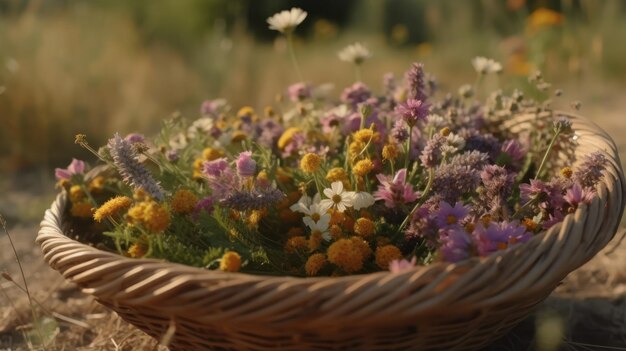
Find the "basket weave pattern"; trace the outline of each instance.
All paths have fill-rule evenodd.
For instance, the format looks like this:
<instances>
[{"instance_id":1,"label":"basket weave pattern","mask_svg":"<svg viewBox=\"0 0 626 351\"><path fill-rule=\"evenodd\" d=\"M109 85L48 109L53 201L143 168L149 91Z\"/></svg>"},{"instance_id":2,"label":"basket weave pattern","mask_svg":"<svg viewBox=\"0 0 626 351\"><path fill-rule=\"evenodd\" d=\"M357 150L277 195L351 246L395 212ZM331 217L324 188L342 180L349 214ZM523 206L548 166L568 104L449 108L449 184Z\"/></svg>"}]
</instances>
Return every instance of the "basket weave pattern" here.
<instances>
[{"instance_id":1,"label":"basket weave pattern","mask_svg":"<svg viewBox=\"0 0 626 351\"><path fill-rule=\"evenodd\" d=\"M438 263L393 274L388 272L333 278L266 277L209 271L151 259L132 259L102 251L68 238L62 231L67 196L61 193L46 214L37 238L48 264L131 323L158 339L168 332L173 334L169 344L171 350L241 349L272 350L340 349L369 350L417 349L422 350L476 350L509 330L545 298L568 273L585 263L610 241L618 227L624 206L625 184L616 146L606 133L583 117L571 116L576 137L575 159L598 150L603 152L609 161L604 177L598 187L598 195L589 206L581 206L561 223L524 244L483 259L474 258L455 264ZM540 119L549 122L547 117L520 115L503 127L513 130L527 130ZM563 164L576 162L570 159L562 159Z\"/></svg>"}]
</instances>

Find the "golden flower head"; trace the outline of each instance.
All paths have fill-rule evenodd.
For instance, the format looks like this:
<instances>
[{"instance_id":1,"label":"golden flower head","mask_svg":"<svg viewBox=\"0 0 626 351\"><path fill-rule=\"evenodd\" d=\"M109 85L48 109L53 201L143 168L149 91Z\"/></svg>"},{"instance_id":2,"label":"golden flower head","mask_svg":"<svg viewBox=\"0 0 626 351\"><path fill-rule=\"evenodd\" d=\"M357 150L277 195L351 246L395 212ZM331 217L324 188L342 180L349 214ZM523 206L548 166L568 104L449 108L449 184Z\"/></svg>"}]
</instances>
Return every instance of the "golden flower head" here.
<instances>
[{"instance_id":1,"label":"golden flower head","mask_svg":"<svg viewBox=\"0 0 626 351\"><path fill-rule=\"evenodd\" d=\"M307 260L305 267L305 271L308 276L313 276L317 275L320 271L327 263L325 255L321 253L317 253L310 256Z\"/></svg>"},{"instance_id":2,"label":"golden flower head","mask_svg":"<svg viewBox=\"0 0 626 351\"><path fill-rule=\"evenodd\" d=\"M371 142L374 136L374 131L371 129L361 129L352 134L354 139L354 140L361 141L359 142L366 143Z\"/></svg>"},{"instance_id":3,"label":"golden flower head","mask_svg":"<svg viewBox=\"0 0 626 351\"><path fill-rule=\"evenodd\" d=\"M215 148L208 147L203 150L202 154L202 158L207 161L212 161L225 156L222 150Z\"/></svg>"},{"instance_id":4,"label":"golden flower head","mask_svg":"<svg viewBox=\"0 0 626 351\"><path fill-rule=\"evenodd\" d=\"M365 218L360 218L355 221L354 226L354 233L362 237L367 238L371 236L375 233L375 228L376 230L375 224L372 220Z\"/></svg>"},{"instance_id":5,"label":"golden flower head","mask_svg":"<svg viewBox=\"0 0 626 351\"><path fill-rule=\"evenodd\" d=\"M288 239L285 245L285 250L286 252L291 254L300 252L304 252L308 250L308 246L309 244L307 239L303 236L296 236Z\"/></svg>"},{"instance_id":6,"label":"golden flower head","mask_svg":"<svg viewBox=\"0 0 626 351\"><path fill-rule=\"evenodd\" d=\"M70 187L69 194L70 201L73 203L78 203L83 201L86 196L86 195L82 189L82 187L78 185L74 185Z\"/></svg>"},{"instance_id":7,"label":"golden flower head","mask_svg":"<svg viewBox=\"0 0 626 351\"><path fill-rule=\"evenodd\" d=\"M385 245L376 249L375 259L378 266L382 269L389 269L389 265L393 260L397 260L402 259L402 254L400 250L396 246L392 245Z\"/></svg>"},{"instance_id":8,"label":"golden flower head","mask_svg":"<svg viewBox=\"0 0 626 351\"><path fill-rule=\"evenodd\" d=\"M296 134L302 131L301 129L296 127L286 129L280 137L277 143L278 148L282 150L283 149L290 143L294 136Z\"/></svg>"},{"instance_id":9,"label":"golden flower head","mask_svg":"<svg viewBox=\"0 0 626 351\"><path fill-rule=\"evenodd\" d=\"M101 176L97 176L91 180L88 185L88 191L91 192L101 192L103 189L106 182L106 181L105 177Z\"/></svg>"},{"instance_id":10,"label":"golden flower head","mask_svg":"<svg viewBox=\"0 0 626 351\"><path fill-rule=\"evenodd\" d=\"M222 257L220 261L220 270L227 272L238 272L241 267L241 256L237 252L231 251L227 251Z\"/></svg>"},{"instance_id":11,"label":"golden flower head","mask_svg":"<svg viewBox=\"0 0 626 351\"><path fill-rule=\"evenodd\" d=\"M357 272L363 268L365 258L363 254L362 249L357 242L350 239L340 239L330 245L327 252L329 261L347 273L353 273Z\"/></svg>"},{"instance_id":12,"label":"golden flower head","mask_svg":"<svg viewBox=\"0 0 626 351\"><path fill-rule=\"evenodd\" d=\"M240 118L248 117L249 118L254 118L256 114L253 108L249 106L245 106L241 108L240 108L238 112L237 113L237 117Z\"/></svg>"},{"instance_id":13,"label":"golden flower head","mask_svg":"<svg viewBox=\"0 0 626 351\"><path fill-rule=\"evenodd\" d=\"M398 148L396 144L394 143L389 143L391 144L386 144L383 148L382 152L382 156L384 160L394 161L398 156Z\"/></svg>"},{"instance_id":14,"label":"golden flower head","mask_svg":"<svg viewBox=\"0 0 626 351\"><path fill-rule=\"evenodd\" d=\"M560 175L565 178L568 179L570 179L571 178L573 174L573 170L569 167L565 167L560 170Z\"/></svg>"},{"instance_id":15,"label":"golden flower head","mask_svg":"<svg viewBox=\"0 0 626 351\"><path fill-rule=\"evenodd\" d=\"M123 210L131 206L133 200L129 197L125 196L118 196L109 200L97 209L93 215L94 220L100 223L103 219L115 216Z\"/></svg>"},{"instance_id":16,"label":"golden flower head","mask_svg":"<svg viewBox=\"0 0 626 351\"><path fill-rule=\"evenodd\" d=\"M366 145L366 144L360 141L356 140L349 144L348 150L351 157L356 157L362 152Z\"/></svg>"},{"instance_id":17,"label":"golden flower head","mask_svg":"<svg viewBox=\"0 0 626 351\"><path fill-rule=\"evenodd\" d=\"M92 204L86 201L82 201L84 202L77 202L73 203L71 208L70 210L70 214L75 217L82 218L89 218L93 215L93 209Z\"/></svg>"},{"instance_id":18,"label":"golden flower head","mask_svg":"<svg viewBox=\"0 0 626 351\"><path fill-rule=\"evenodd\" d=\"M166 230L170 223L171 219L170 213L168 212L166 208L154 201L148 200L150 201L144 201L136 204L128 210L128 219L131 224L139 224L152 233L160 233Z\"/></svg>"},{"instance_id":19,"label":"golden flower head","mask_svg":"<svg viewBox=\"0 0 626 351\"><path fill-rule=\"evenodd\" d=\"M366 175L371 172L374 167L374 165L372 161L368 158L367 158L357 162L353 167L353 173L357 175L362 177Z\"/></svg>"},{"instance_id":20,"label":"golden flower head","mask_svg":"<svg viewBox=\"0 0 626 351\"><path fill-rule=\"evenodd\" d=\"M322 160L320 156L314 153L306 153L302 158L300 162L300 167L303 172L308 173L313 173L317 171L318 170Z\"/></svg>"},{"instance_id":21,"label":"golden flower head","mask_svg":"<svg viewBox=\"0 0 626 351\"><path fill-rule=\"evenodd\" d=\"M172 198L171 203L172 212L182 214L187 214L192 213L195 207L198 202L198 197L190 191L186 189L181 189L176 192Z\"/></svg>"},{"instance_id":22,"label":"golden flower head","mask_svg":"<svg viewBox=\"0 0 626 351\"><path fill-rule=\"evenodd\" d=\"M128 253L130 257L135 258L140 258L144 256L147 252L148 251L148 247L143 243L133 243L128 249L127 253Z\"/></svg>"}]
</instances>

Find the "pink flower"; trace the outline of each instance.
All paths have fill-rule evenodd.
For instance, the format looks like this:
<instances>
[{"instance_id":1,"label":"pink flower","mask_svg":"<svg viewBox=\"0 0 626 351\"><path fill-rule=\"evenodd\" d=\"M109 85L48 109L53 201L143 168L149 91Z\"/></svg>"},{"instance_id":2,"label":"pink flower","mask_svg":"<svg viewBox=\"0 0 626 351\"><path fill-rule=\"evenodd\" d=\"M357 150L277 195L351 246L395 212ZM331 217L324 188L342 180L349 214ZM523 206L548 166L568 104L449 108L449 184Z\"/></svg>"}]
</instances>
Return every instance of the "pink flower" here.
<instances>
[{"instance_id":1,"label":"pink flower","mask_svg":"<svg viewBox=\"0 0 626 351\"><path fill-rule=\"evenodd\" d=\"M250 151L245 151L240 153L236 162L236 166L239 176L244 177L250 177L255 175L256 169L256 161L250 156L252 155Z\"/></svg>"},{"instance_id":2,"label":"pink flower","mask_svg":"<svg viewBox=\"0 0 626 351\"><path fill-rule=\"evenodd\" d=\"M496 251L508 248L509 246L528 241L532 236L524 226L520 225L516 222L504 222L496 223L492 222L486 227L481 224L477 226L474 232L474 240L477 246L479 254L482 256L486 256Z\"/></svg>"},{"instance_id":3,"label":"pink flower","mask_svg":"<svg viewBox=\"0 0 626 351\"><path fill-rule=\"evenodd\" d=\"M576 182L571 188L567 190L565 195L563 197L564 200L572 206L576 208L581 203L585 204L589 204L594 198L595 192L592 188L587 187L583 188Z\"/></svg>"},{"instance_id":4,"label":"pink flower","mask_svg":"<svg viewBox=\"0 0 626 351\"><path fill-rule=\"evenodd\" d=\"M430 105L422 102L421 100L412 99L408 99L405 103L398 105L395 110L405 122L409 126L415 126L420 120L425 122L430 109Z\"/></svg>"},{"instance_id":5,"label":"pink flower","mask_svg":"<svg viewBox=\"0 0 626 351\"><path fill-rule=\"evenodd\" d=\"M436 215L436 219L437 225L441 228L452 226L457 224L465 218L469 213L469 207L465 206L461 203L457 203L453 206L442 200L439 204L439 209Z\"/></svg>"},{"instance_id":6,"label":"pink flower","mask_svg":"<svg viewBox=\"0 0 626 351\"><path fill-rule=\"evenodd\" d=\"M57 168L55 170L55 175L58 180L71 179L72 175L79 174L83 174L85 171L85 162L77 159L73 159L69 166L65 169Z\"/></svg>"},{"instance_id":7,"label":"pink flower","mask_svg":"<svg viewBox=\"0 0 626 351\"><path fill-rule=\"evenodd\" d=\"M306 99L311 97L311 88L305 83L296 83L290 86L289 86L287 91L289 97L291 101L296 102Z\"/></svg>"},{"instance_id":8,"label":"pink flower","mask_svg":"<svg viewBox=\"0 0 626 351\"><path fill-rule=\"evenodd\" d=\"M444 261L451 262L457 262L467 258L470 256L470 249L472 242L470 235L463 229L459 227L454 227L441 230L440 235L440 240L442 244L440 248L440 252Z\"/></svg>"},{"instance_id":9,"label":"pink flower","mask_svg":"<svg viewBox=\"0 0 626 351\"><path fill-rule=\"evenodd\" d=\"M395 260L391 261L390 266L389 264L389 269L391 273L398 273L404 270L410 269L416 266L416 258L414 255L411 260L412 261L405 260L407 259Z\"/></svg>"},{"instance_id":10,"label":"pink flower","mask_svg":"<svg viewBox=\"0 0 626 351\"><path fill-rule=\"evenodd\" d=\"M398 170L393 178L380 174L376 175L380 183L377 191L373 194L375 200L384 200L386 208L394 208L415 201L418 197L418 192L414 191L411 184L406 183L406 169L402 169Z\"/></svg>"}]
</instances>

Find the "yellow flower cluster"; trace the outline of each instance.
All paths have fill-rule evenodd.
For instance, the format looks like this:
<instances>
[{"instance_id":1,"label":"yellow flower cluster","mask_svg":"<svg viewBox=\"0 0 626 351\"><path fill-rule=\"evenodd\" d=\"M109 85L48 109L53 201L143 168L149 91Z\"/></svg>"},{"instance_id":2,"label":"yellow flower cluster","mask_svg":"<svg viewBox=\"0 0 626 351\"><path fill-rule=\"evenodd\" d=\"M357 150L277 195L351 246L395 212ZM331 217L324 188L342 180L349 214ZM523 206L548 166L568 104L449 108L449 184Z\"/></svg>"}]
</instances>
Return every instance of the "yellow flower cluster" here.
<instances>
[{"instance_id":1,"label":"yellow flower cluster","mask_svg":"<svg viewBox=\"0 0 626 351\"><path fill-rule=\"evenodd\" d=\"M126 196L118 196L109 200L97 209L93 215L94 220L100 223L103 219L115 216L123 210L129 207L132 203L132 199Z\"/></svg>"},{"instance_id":2,"label":"yellow flower cluster","mask_svg":"<svg viewBox=\"0 0 626 351\"><path fill-rule=\"evenodd\" d=\"M222 257L220 261L220 270L227 272L236 272L240 270L241 266L241 259L240 255L236 252L232 251L227 251Z\"/></svg>"},{"instance_id":3,"label":"yellow flower cluster","mask_svg":"<svg viewBox=\"0 0 626 351\"><path fill-rule=\"evenodd\" d=\"M355 175L363 177L369 173L373 170L374 166L373 162L369 158L365 158L365 159L358 161L353 167L353 172Z\"/></svg>"},{"instance_id":4,"label":"yellow flower cluster","mask_svg":"<svg viewBox=\"0 0 626 351\"><path fill-rule=\"evenodd\" d=\"M375 260L377 265L382 269L389 269L389 266L392 261L402 259L402 254L399 248L393 245L385 245L377 248L375 256Z\"/></svg>"},{"instance_id":5,"label":"yellow flower cluster","mask_svg":"<svg viewBox=\"0 0 626 351\"><path fill-rule=\"evenodd\" d=\"M358 218L354 224L354 233L364 238L368 238L372 236L375 232L375 223L371 220L367 218Z\"/></svg>"},{"instance_id":6,"label":"yellow flower cluster","mask_svg":"<svg viewBox=\"0 0 626 351\"><path fill-rule=\"evenodd\" d=\"M309 244L307 239L303 236L295 236L288 239L285 245L285 251L290 254L307 251L308 249Z\"/></svg>"},{"instance_id":7,"label":"yellow flower cluster","mask_svg":"<svg viewBox=\"0 0 626 351\"><path fill-rule=\"evenodd\" d=\"M306 153L302 158L300 162L300 167L303 172L308 173L312 173L316 172L321 164L321 159L319 155L312 153Z\"/></svg>"},{"instance_id":8,"label":"yellow flower cluster","mask_svg":"<svg viewBox=\"0 0 626 351\"><path fill-rule=\"evenodd\" d=\"M127 251L130 257L135 258L140 258L144 256L147 253L148 249L144 243L134 243L129 247L128 251Z\"/></svg>"},{"instance_id":9,"label":"yellow flower cluster","mask_svg":"<svg viewBox=\"0 0 626 351\"><path fill-rule=\"evenodd\" d=\"M171 206L172 212L180 214L187 214L192 213L199 199L190 191L186 189L181 189L176 192L172 198L171 202Z\"/></svg>"},{"instance_id":10,"label":"yellow flower cluster","mask_svg":"<svg viewBox=\"0 0 626 351\"><path fill-rule=\"evenodd\" d=\"M372 252L367 242L357 237L352 237L348 239L340 239L335 242L329 247L327 252L329 261L347 273L355 273L362 269L365 261L367 259L371 256Z\"/></svg>"},{"instance_id":11,"label":"yellow flower cluster","mask_svg":"<svg viewBox=\"0 0 626 351\"><path fill-rule=\"evenodd\" d=\"M391 144L386 144L383 148L382 152L382 156L384 160L393 161L398 157L398 149L397 144L393 143L389 143Z\"/></svg>"},{"instance_id":12,"label":"yellow flower cluster","mask_svg":"<svg viewBox=\"0 0 626 351\"><path fill-rule=\"evenodd\" d=\"M286 129L280 137L277 143L278 148L282 150L283 149L290 143L296 133L298 133L302 131L301 129L296 127Z\"/></svg>"},{"instance_id":13,"label":"yellow flower cluster","mask_svg":"<svg viewBox=\"0 0 626 351\"><path fill-rule=\"evenodd\" d=\"M171 220L170 214L166 208L154 201L144 201L134 205L134 206L129 209L128 214L128 219L131 224L138 224L153 233L160 233L167 229Z\"/></svg>"},{"instance_id":14,"label":"yellow flower cluster","mask_svg":"<svg viewBox=\"0 0 626 351\"><path fill-rule=\"evenodd\" d=\"M307 261L305 265L305 271L308 276L314 276L318 274L327 263L325 255L321 253L317 253L310 256Z\"/></svg>"},{"instance_id":15,"label":"yellow flower cluster","mask_svg":"<svg viewBox=\"0 0 626 351\"><path fill-rule=\"evenodd\" d=\"M71 208L70 210L70 214L75 217L83 218L87 218L91 217L94 209L90 203L85 201L81 202L73 203Z\"/></svg>"}]
</instances>

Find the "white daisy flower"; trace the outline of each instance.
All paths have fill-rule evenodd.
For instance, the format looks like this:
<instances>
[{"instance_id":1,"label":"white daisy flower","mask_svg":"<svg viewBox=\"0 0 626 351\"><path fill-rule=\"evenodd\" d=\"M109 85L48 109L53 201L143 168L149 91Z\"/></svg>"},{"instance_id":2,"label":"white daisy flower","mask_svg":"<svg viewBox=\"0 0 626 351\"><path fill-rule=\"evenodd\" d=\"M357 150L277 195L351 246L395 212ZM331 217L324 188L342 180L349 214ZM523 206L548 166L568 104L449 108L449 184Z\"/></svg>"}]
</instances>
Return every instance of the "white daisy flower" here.
<instances>
[{"instance_id":1,"label":"white daisy flower","mask_svg":"<svg viewBox=\"0 0 626 351\"><path fill-rule=\"evenodd\" d=\"M318 193L312 198L306 195L304 195L300 198L298 202L291 206L290 205L290 210L294 212L300 212L306 214L310 214L310 210L309 207L314 204L318 204L321 200L321 195Z\"/></svg>"},{"instance_id":2,"label":"white daisy flower","mask_svg":"<svg viewBox=\"0 0 626 351\"><path fill-rule=\"evenodd\" d=\"M495 60L483 57L476 57L472 60L472 64L477 73L481 74L494 73L501 73L503 68L501 64Z\"/></svg>"},{"instance_id":3,"label":"white daisy flower","mask_svg":"<svg viewBox=\"0 0 626 351\"><path fill-rule=\"evenodd\" d=\"M340 60L356 64L358 65L363 63L364 61L372 56L371 52L364 46L360 43L356 43L348 46L341 50L338 54Z\"/></svg>"},{"instance_id":4,"label":"white daisy flower","mask_svg":"<svg viewBox=\"0 0 626 351\"><path fill-rule=\"evenodd\" d=\"M287 34L291 33L299 24L303 22L308 13L299 8L293 8L289 11L285 10L275 14L267 19L267 23L269 24L269 29L276 30L282 33Z\"/></svg>"},{"instance_id":5,"label":"white daisy flower","mask_svg":"<svg viewBox=\"0 0 626 351\"><path fill-rule=\"evenodd\" d=\"M442 145L441 149L443 153L447 155L451 155L461 150L465 147L465 139L458 135L454 133L450 133L446 138L444 145Z\"/></svg>"},{"instance_id":6,"label":"white daisy flower","mask_svg":"<svg viewBox=\"0 0 626 351\"><path fill-rule=\"evenodd\" d=\"M202 117L194 121L191 125L187 130L187 134L190 139L194 139L199 135L208 135L212 130L215 124L213 118L206 117Z\"/></svg>"},{"instance_id":7,"label":"white daisy flower","mask_svg":"<svg viewBox=\"0 0 626 351\"><path fill-rule=\"evenodd\" d=\"M343 184L341 181L336 181L331 184L331 189L323 189L324 195L328 198L320 201L321 206L328 206L328 208L334 207L340 212L344 212L347 207L352 207L354 202L355 193L350 191L344 191Z\"/></svg>"},{"instance_id":8,"label":"white daisy flower","mask_svg":"<svg viewBox=\"0 0 626 351\"><path fill-rule=\"evenodd\" d=\"M367 208L375 203L375 199L374 198L370 193L366 192L359 192L355 194L354 199L353 206L355 210L359 210L363 208Z\"/></svg>"},{"instance_id":9,"label":"white daisy flower","mask_svg":"<svg viewBox=\"0 0 626 351\"><path fill-rule=\"evenodd\" d=\"M322 238L326 241L330 241L332 238L328 231L329 226L329 222L323 222L319 221L321 222L314 223L310 226L309 226L311 230L311 234L320 233Z\"/></svg>"},{"instance_id":10,"label":"white daisy flower","mask_svg":"<svg viewBox=\"0 0 626 351\"><path fill-rule=\"evenodd\" d=\"M323 226L328 227L331 217L327 212L328 208L320 204L312 204L309 209L309 213L303 218L303 222L312 229L315 226Z\"/></svg>"}]
</instances>

